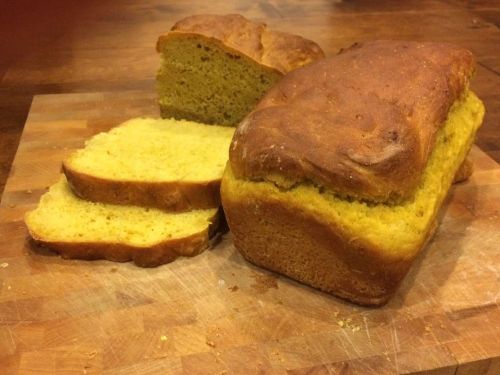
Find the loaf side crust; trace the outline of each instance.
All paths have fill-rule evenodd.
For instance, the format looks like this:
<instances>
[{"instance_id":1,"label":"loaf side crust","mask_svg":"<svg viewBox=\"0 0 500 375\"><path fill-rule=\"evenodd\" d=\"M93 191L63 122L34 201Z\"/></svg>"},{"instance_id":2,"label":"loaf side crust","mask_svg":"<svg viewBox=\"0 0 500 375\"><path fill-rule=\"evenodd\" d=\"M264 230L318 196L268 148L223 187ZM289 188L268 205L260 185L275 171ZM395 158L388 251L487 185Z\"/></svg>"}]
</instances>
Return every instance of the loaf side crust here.
<instances>
[{"instance_id":1,"label":"loaf side crust","mask_svg":"<svg viewBox=\"0 0 500 375\"><path fill-rule=\"evenodd\" d=\"M449 44L396 41L375 41L355 45L336 56L319 60L288 74L264 96L257 106L238 126L230 150L230 162L236 177L270 181L286 188L308 180L341 196L377 202L396 203L411 197L417 187L434 144L437 132L445 121L452 104L465 93L474 68L474 59L469 51Z\"/></svg>"},{"instance_id":2,"label":"loaf side crust","mask_svg":"<svg viewBox=\"0 0 500 375\"><path fill-rule=\"evenodd\" d=\"M217 208L220 204L220 179L203 182L188 182L180 181L164 182L130 181L106 179L80 172L72 168L71 163L63 162L63 171L73 192L79 197L89 201L123 205L132 205L158 208L173 211L187 211L197 209Z\"/></svg>"},{"instance_id":3,"label":"loaf side crust","mask_svg":"<svg viewBox=\"0 0 500 375\"><path fill-rule=\"evenodd\" d=\"M222 199L227 221L232 232L236 249L249 261L257 265L284 275L305 284L361 305L376 306L384 304L393 294L412 263L412 259L386 257L382 250L371 244L362 243L356 238L343 235L343 231L340 227L325 222L299 207L291 207L263 196L253 194L237 195L228 192L225 185L227 181L223 179L222 190ZM430 237L434 226L430 226L428 232L421 245ZM268 244L272 238L272 247Z\"/></svg>"},{"instance_id":4,"label":"loaf side crust","mask_svg":"<svg viewBox=\"0 0 500 375\"><path fill-rule=\"evenodd\" d=\"M175 32L170 32L160 37L157 46L158 52L161 52L162 46L172 40L186 38L192 38L201 43L215 46L226 52L232 58L243 58L245 62L254 66L258 69L276 74L281 78L285 73L278 69L274 66L262 64L262 62L247 54L237 46L229 45L222 40L216 37L194 32L182 31L177 31ZM300 64L296 67L302 66Z\"/></svg>"},{"instance_id":5,"label":"loaf side crust","mask_svg":"<svg viewBox=\"0 0 500 375\"><path fill-rule=\"evenodd\" d=\"M322 49L314 42L296 35L268 30L266 23L251 22L239 14L216 15L201 14L188 17L176 23L169 32L159 37L157 44L157 51L161 52L163 43L167 42L169 34L178 33L203 36L219 40L229 49L244 54L260 64L284 74L300 66L307 64L324 56Z\"/></svg>"},{"instance_id":6,"label":"loaf side crust","mask_svg":"<svg viewBox=\"0 0 500 375\"><path fill-rule=\"evenodd\" d=\"M151 247L139 247L124 243L119 243L101 242L97 240L94 242L69 242L51 241L39 235L28 227L29 233L35 243L48 248L58 253L64 258L72 259L93 260L103 259L116 262L123 262L132 261L137 265L141 267L154 267L174 261L179 256L191 257L200 254L209 247L209 240L216 232L218 228L220 220L220 214L218 210L211 220L211 224L205 229L186 237L166 240Z\"/></svg>"}]
</instances>

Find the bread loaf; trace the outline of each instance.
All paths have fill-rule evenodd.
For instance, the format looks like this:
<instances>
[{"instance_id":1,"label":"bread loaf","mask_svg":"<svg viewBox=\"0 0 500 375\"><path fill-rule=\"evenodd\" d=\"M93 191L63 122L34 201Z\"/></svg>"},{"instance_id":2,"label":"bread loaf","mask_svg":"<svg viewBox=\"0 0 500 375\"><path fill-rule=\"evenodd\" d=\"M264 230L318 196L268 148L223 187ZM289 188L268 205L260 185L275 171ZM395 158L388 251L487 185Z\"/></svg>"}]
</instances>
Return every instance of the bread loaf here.
<instances>
[{"instance_id":1,"label":"bread loaf","mask_svg":"<svg viewBox=\"0 0 500 375\"><path fill-rule=\"evenodd\" d=\"M131 206L123 206L89 202L81 199L73 194L65 178L61 178L42 198L37 208L26 215L25 220L30 234L35 241L56 251L66 258L91 259L105 259L122 262L132 260L139 266L150 267L173 261L177 256L195 256L208 247L209 238L216 228L218 221L218 209L196 210L180 213L170 213L162 210Z\"/></svg>"},{"instance_id":2,"label":"bread loaf","mask_svg":"<svg viewBox=\"0 0 500 375\"><path fill-rule=\"evenodd\" d=\"M134 205L166 209L172 211L183 211L194 209L214 208L220 206L220 182L224 168L228 158L228 150L234 129L220 126L210 126L192 122L167 119L137 118L128 121L106 133L101 133L88 140L84 148L73 153L63 164L63 170L74 192L84 199L104 203Z\"/></svg>"},{"instance_id":3,"label":"bread loaf","mask_svg":"<svg viewBox=\"0 0 500 375\"><path fill-rule=\"evenodd\" d=\"M252 109L265 92L289 71L323 57L323 52L317 44L302 37L269 30L265 24L252 22L237 14L227 15L197 15L188 17L176 23L168 33L159 37L156 50L161 53L162 61L157 77L157 86L162 117L187 119L210 124L235 125Z\"/></svg>"},{"instance_id":4,"label":"bread loaf","mask_svg":"<svg viewBox=\"0 0 500 375\"><path fill-rule=\"evenodd\" d=\"M230 150L230 159L222 183L222 202L236 248L251 262L286 275L312 286L360 304L379 305L387 301L407 272L413 260L428 240L436 224L436 217L456 173L469 151L484 114L483 103L467 88L475 65L471 53L463 49L447 44L394 41L377 41L354 46L331 58L324 59L290 73L268 93L254 110L238 125Z\"/></svg>"}]
</instances>

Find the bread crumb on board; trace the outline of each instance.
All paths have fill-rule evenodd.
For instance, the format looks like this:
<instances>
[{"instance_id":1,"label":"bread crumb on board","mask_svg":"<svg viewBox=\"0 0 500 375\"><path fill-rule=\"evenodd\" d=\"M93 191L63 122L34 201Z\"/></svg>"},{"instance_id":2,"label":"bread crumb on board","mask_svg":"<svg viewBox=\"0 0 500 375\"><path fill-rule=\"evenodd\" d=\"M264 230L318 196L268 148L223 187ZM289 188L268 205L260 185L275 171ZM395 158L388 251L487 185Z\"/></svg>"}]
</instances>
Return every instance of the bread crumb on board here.
<instances>
[{"instance_id":1,"label":"bread crumb on board","mask_svg":"<svg viewBox=\"0 0 500 375\"><path fill-rule=\"evenodd\" d=\"M339 319L336 324L342 328L350 329L352 332L356 332L360 330L361 328L360 326L352 322L352 318L349 318L345 319ZM334 313L335 318L336 317L338 316L338 312Z\"/></svg>"},{"instance_id":2,"label":"bread crumb on board","mask_svg":"<svg viewBox=\"0 0 500 375\"><path fill-rule=\"evenodd\" d=\"M211 347L215 348L216 346L216 345L213 341L209 340L206 340L206 344Z\"/></svg>"}]
</instances>

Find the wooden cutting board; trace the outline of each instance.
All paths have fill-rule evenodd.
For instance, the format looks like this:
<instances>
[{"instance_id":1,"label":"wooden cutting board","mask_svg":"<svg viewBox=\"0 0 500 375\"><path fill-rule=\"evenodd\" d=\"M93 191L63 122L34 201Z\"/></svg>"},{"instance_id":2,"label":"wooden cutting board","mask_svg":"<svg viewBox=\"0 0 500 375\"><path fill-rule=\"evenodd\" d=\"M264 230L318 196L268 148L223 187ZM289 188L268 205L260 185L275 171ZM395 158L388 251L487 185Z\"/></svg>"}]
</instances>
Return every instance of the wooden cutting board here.
<instances>
[{"instance_id":1,"label":"wooden cutting board","mask_svg":"<svg viewBox=\"0 0 500 375\"><path fill-rule=\"evenodd\" d=\"M65 260L46 250L38 248L29 241L23 222L24 213L35 206L40 196L58 177L61 160L94 133L105 130L131 117L144 115L159 116L153 94L145 92L122 92L35 96L0 208L0 373L35 373L87 374L107 372L129 374L162 373L209 374L236 373L351 374L388 374L430 371L434 374L500 374L500 310L498 304L500 288L500 167L476 147L471 152L477 169L470 180L453 188L441 225L434 239L417 260L394 298L382 309L362 308L250 265L234 250L230 233L213 249L191 259L182 259L154 269L141 269L129 263Z\"/></svg>"}]
</instances>

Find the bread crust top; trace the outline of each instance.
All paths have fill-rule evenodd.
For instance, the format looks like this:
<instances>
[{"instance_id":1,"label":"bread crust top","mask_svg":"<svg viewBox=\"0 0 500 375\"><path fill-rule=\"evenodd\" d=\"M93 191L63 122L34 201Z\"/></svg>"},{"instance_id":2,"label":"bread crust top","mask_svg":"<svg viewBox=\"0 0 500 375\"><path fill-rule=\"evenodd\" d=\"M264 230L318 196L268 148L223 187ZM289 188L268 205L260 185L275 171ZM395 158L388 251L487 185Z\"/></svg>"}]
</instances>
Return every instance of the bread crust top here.
<instances>
[{"instance_id":1,"label":"bread crust top","mask_svg":"<svg viewBox=\"0 0 500 375\"><path fill-rule=\"evenodd\" d=\"M296 183L310 181L343 196L379 202L395 202L411 197L420 180L428 158L433 148L437 132L445 121L451 106L467 89L474 67L474 59L469 51L450 44L397 41L374 41L354 45L335 56L318 61L290 73L268 92L257 106L238 126L230 148L230 162L236 177L257 180L268 180L287 188Z\"/></svg>"},{"instance_id":2,"label":"bread crust top","mask_svg":"<svg viewBox=\"0 0 500 375\"><path fill-rule=\"evenodd\" d=\"M199 35L221 41L224 45L249 57L261 64L276 70L283 74L316 60L324 57L324 51L314 42L296 35L268 30L266 23L253 22L238 14L218 15L206 15L202 14L187 17L179 21L172 27L170 32L159 37L156 50L161 51L163 43L167 41L170 35L179 33Z\"/></svg>"}]
</instances>

